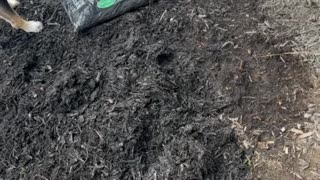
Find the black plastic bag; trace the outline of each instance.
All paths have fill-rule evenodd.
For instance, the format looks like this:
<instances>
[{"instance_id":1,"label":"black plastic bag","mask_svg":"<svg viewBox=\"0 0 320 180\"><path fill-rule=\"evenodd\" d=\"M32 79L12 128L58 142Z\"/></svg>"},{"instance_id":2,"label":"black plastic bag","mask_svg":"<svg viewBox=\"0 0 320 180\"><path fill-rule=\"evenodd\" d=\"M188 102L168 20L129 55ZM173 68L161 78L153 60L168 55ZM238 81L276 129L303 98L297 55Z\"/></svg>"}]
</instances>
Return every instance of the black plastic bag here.
<instances>
[{"instance_id":1,"label":"black plastic bag","mask_svg":"<svg viewBox=\"0 0 320 180\"><path fill-rule=\"evenodd\" d=\"M152 1L150 0L64 0L63 5L72 23L75 28L74 31L81 31L88 28L101 23L112 19L125 13L146 5Z\"/></svg>"}]
</instances>

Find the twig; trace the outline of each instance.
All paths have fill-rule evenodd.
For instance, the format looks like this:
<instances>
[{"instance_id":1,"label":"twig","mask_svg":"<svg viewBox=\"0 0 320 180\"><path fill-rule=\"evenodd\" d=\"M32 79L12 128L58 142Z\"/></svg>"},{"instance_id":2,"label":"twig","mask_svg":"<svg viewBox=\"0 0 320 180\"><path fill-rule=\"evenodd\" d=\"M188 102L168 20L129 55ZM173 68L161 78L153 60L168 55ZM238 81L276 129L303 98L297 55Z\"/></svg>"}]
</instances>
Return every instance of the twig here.
<instances>
[{"instance_id":1,"label":"twig","mask_svg":"<svg viewBox=\"0 0 320 180\"><path fill-rule=\"evenodd\" d=\"M312 55L319 56L320 54L320 52L306 51L302 51L298 52L290 52L275 54L271 54L263 55L261 54L256 56L259 57L271 57L275 56L288 55L299 55L303 54L308 55Z\"/></svg>"}]
</instances>

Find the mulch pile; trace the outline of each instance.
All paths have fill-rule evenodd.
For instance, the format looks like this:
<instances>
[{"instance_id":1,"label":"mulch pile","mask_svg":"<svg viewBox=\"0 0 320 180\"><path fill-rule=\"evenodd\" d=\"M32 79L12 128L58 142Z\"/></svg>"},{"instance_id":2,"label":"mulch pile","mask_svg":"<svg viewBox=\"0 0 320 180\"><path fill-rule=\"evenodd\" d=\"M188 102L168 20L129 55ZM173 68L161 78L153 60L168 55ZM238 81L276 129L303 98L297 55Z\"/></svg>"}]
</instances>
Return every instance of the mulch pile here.
<instances>
[{"instance_id":1,"label":"mulch pile","mask_svg":"<svg viewBox=\"0 0 320 180\"><path fill-rule=\"evenodd\" d=\"M25 0L17 10L24 16L34 20L42 19L45 24L45 30L38 34L27 34L21 31L12 30L8 24L0 23L0 179L124 179L244 179L247 173L248 167L244 150L239 147L238 142L227 115L239 112L250 80L247 76L248 72L243 70L249 62L260 63L250 56L245 48L236 48L235 45L264 49L270 46L261 35L243 34L255 28L260 19L247 18L257 14L256 2L248 0L231 1L227 0L162 0L79 34L75 33L60 3L53 1L35 2L31 4Z\"/></svg>"}]
</instances>

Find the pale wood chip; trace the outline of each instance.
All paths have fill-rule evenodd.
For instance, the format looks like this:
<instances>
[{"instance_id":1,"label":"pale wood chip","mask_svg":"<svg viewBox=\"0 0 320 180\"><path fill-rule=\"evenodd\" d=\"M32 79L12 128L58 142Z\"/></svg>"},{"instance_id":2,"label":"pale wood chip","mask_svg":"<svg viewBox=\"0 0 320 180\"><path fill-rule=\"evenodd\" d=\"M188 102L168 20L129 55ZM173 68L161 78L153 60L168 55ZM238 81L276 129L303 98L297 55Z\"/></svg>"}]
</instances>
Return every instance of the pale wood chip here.
<instances>
[{"instance_id":1,"label":"pale wood chip","mask_svg":"<svg viewBox=\"0 0 320 180\"><path fill-rule=\"evenodd\" d=\"M313 135L313 132L307 132L309 133L305 133L299 136L299 139L303 139L309 137Z\"/></svg>"},{"instance_id":2,"label":"pale wood chip","mask_svg":"<svg viewBox=\"0 0 320 180\"><path fill-rule=\"evenodd\" d=\"M301 130L293 128L292 129L291 127L290 132L292 132L296 134L303 134L305 133Z\"/></svg>"}]
</instances>

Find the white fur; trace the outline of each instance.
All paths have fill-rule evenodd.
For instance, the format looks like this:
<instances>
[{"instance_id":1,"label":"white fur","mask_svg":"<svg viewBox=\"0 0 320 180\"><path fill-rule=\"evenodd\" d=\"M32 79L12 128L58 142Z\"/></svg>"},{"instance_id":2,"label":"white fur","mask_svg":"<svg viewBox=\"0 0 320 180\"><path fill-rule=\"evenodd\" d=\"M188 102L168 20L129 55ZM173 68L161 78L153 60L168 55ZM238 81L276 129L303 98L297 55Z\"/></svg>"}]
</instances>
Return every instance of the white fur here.
<instances>
[{"instance_id":1,"label":"white fur","mask_svg":"<svg viewBox=\"0 0 320 180\"><path fill-rule=\"evenodd\" d=\"M16 6L20 5L20 2L17 0L8 0L9 5L13 8L18 7Z\"/></svg>"},{"instance_id":2,"label":"white fur","mask_svg":"<svg viewBox=\"0 0 320 180\"><path fill-rule=\"evenodd\" d=\"M22 28L24 31L29 32L40 32L43 28L43 24L41 22L37 21L26 21L23 27Z\"/></svg>"}]
</instances>

